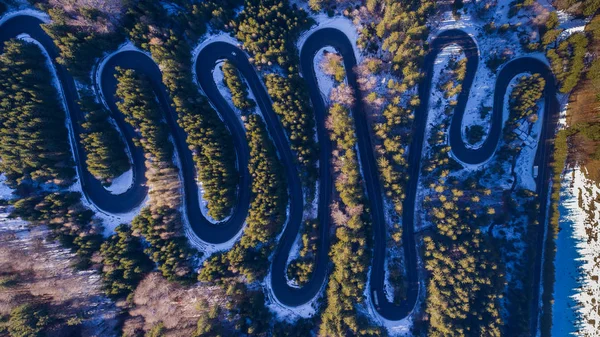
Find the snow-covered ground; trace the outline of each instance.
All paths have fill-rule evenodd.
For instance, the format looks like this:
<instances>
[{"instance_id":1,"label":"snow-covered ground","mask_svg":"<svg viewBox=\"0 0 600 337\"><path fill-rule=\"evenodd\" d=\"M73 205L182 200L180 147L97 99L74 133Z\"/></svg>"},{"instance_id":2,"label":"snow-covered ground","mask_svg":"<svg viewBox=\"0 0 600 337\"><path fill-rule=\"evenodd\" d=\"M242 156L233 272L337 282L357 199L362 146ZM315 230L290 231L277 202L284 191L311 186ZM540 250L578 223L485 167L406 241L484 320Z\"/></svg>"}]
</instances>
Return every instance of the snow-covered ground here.
<instances>
[{"instance_id":1,"label":"snow-covered ground","mask_svg":"<svg viewBox=\"0 0 600 337\"><path fill-rule=\"evenodd\" d=\"M6 178L4 174L0 174L0 200L9 200L13 198L13 194L12 194L14 190L10 188L5 184Z\"/></svg>"},{"instance_id":2,"label":"snow-covered ground","mask_svg":"<svg viewBox=\"0 0 600 337\"><path fill-rule=\"evenodd\" d=\"M18 265L7 266L19 275L28 275L25 286L20 291L26 290L37 297L50 301L55 305L63 305L65 309L73 312L66 315L76 314L85 314L81 318L82 335L91 336L117 336L119 310L113 301L104 295L101 288L101 277L97 270L76 270L72 267L76 255L56 241L49 238L50 230L45 226L30 227L27 222L18 218L14 219L8 218L10 208L0 206L0 231L3 265L11 260L18 261ZM10 308L12 300L18 293L12 295L3 290L4 309Z\"/></svg>"},{"instance_id":3,"label":"snow-covered ground","mask_svg":"<svg viewBox=\"0 0 600 337\"><path fill-rule=\"evenodd\" d=\"M449 116L445 116L445 112L450 100L454 97L445 98L444 93L439 87L443 73L447 69L451 59L456 58L457 60L464 57L464 54L458 45L450 45L442 50L438 55L434 63L431 90L429 100L428 112L421 158L429 158L431 147L427 141L431 136L433 127L438 125L442 121L447 120ZM415 231L420 231L432 225L425 220L426 215L425 212L416 212L415 223ZM419 180L416 200L424 200L426 196L433 192L424 186L419 176ZM416 204L415 209L422 207L422 205Z\"/></svg>"},{"instance_id":4,"label":"snow-covered ground","mask_svg":"<svg viewBox=\"0 0 600 337\"><path fill-rule=\"evenodd\" d=\"M324 57L325 53L336 53L336 50L332 47L325 47L318 51L314 59L313 60L315 72L317 76L317 80L323 100L327 106L330 101L330 95L331 91L335 86L335 81L332 76L326 74L322 71L321 67Z\"/></svg>"},{"instance_id":5,"label":"snow-covered ground","mask_svg":"<svg viewBox=\"0 0 600 337\"><path fill-rule=\"evenodd\" d=\"M111 185L104 188L113 194L116 195L121 194L125 192L132 187L133 183L133 171L130 167L130 169L119 176L113 179Z\"/></svg>"},{"instance_id":6,"label":"snow-covered ground","mask_svg":"<svg viewBox=\"0 0 600 337\"><path fill-rule=\"evenodd\" d=\"M600 187L587 179L580 167L566 173L563 182L561 194L559 230L557 244L553 313L552 336L567 336L574 335L590 337L600 336L600 284L598 278L600 274L600 242L598 238L600 231Z\"/></svg>"},{"instance_id":7,"label":"snow-covered ground","mask_svg":"<svg viewBox=\"0 0 600 337\"><path fill-rule=\"evenodd\" d=\"M544 101L538 102L538 118L536 122L532 123L525 119L521 121L521 127L518 128L519 138L524 142L516 161L515 172L518 186L533 191L536 189L536 182L533 173L534 160L537 151L544 113ZM509 112L509 102L510 96L515 85L525 74L519 74L513 78L509 84L504 100L503 111L503 124L508 120ZM522 129L524 132L520 133Z\"/></svg>"},{"instance_id":8,"label":"snow-covered ground","mask_svg":"<svg viewBox=\"0 0 600 337\"><path fill-rule=\"evenodd\" d=\"M481 113L483 107L492 107L495 84L498 71L494 72L486 65L486 61L493 55L503 55L510 59L526 56L534 57L548 63L544 55L538 52L528 52L524 50L519 39L520 35L509 31L505 33L496 32L489 34L484 31L484 26L492 20L497 28L505 24L522 27L531 27L530 17L519 15L509 18L508 16L509 4L500 2L498 5L488 10L493 16L486 19L480 19L471 11L462 14L458 20L450 11L443 13L431 21L433 34L429 38L434 38L438 33L450 29L460 29L471 35L478 45L479 55L478 68L469 95L461 130L466 146L476 148L480 146L485 141L486 137L476 144L470 145L466 140L465 130L467 126L479 125L483 127L485 134L489 132L490 126L491 112L484 116Z\"/></svg>"}]
</instances>

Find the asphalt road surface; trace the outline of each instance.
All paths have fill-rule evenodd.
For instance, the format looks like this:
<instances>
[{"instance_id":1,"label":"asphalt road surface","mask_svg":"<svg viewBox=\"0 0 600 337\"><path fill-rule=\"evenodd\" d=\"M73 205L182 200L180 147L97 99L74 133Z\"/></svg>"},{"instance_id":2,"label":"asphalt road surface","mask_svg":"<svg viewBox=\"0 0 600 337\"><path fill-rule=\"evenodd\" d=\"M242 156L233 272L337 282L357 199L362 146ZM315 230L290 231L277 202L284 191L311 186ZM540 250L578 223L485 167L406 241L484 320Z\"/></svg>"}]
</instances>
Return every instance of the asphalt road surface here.
<instances>
[{"instance_id":1,"label":"asphalt road surface","mask_svg":"<svg viewBox=\"0 0 600 337\"><path fill-rule=\"evenodd\" d=\"M301 73L307 83L315 114L320 153L318 218L321 225L316 266L311 280L302 287L292 287L286 282L285 273L289 254L301 226L303 207L302 186L296 162L283 128L271 105L271 101L260 78L244 52L231 44L223 42L213 42L204 47L198 56L196 64L196 76L201 88L219 113L233 137L239 171L238 193L233 215L226 221L214 224L203 217L200 210L196 171L191 151L187 147L186 134L177 124L177 117L162 81L160 69L148 55L135 51L124 51L114 54L106 63L100 74L100 83L95 83L98 93L103 97L123 134L133 160L134 184L130 189L119 195L112 195L89 173L85 162L86 154L80 143L81 123L85 116L76 103L77 93L74 81L65 68L54 62L64 93L74 135L75 155L78 171L85 197L107 213L124 213L141 204L147 194L143 151L131 142L136 133L125 121L115 104L116 80L114 76L117 67L136 70L149 78L165 115L180 159L185 193L186 214L194 232L200 239L210 243L226 242L236 235L242 227L248 212L251 180L247 167L249 152L244 129L239 118L219 91L212 75L215 65L225 59L235 64L247 81L256 99L285 170L290 198L289 218L274 255L271 272L272 289L278 301L289 306L299 306L313 299L324 286L329 267L330 224L329 207L333 190L330 162L331 145L324 123L328 112L318 86L313 60L317 52L324 47L333 47L342 55L345 69L353 69L356 63L352 45L345 34L335 28L324 28L315 31L308 38L300 50ZM449 139L453 157L465 164L481 164L491 158L497 148L502 131L502 116L504 97L509 83L514 76L522 72L539 73L546 79L543 127L535 163L539 168L537 191L541 201L539 223L545 225L550 175L549 162L558 109L555 80L548 66L538 59L525 57L514 60L503 66L496 81L491 131L479 149L467 148L461 136L462 122L469 93L478 65L479 57L476 42L461 30L449 30L438 35L432 42L424 63L424 82L419 86L420 106L416 112L413 136L409 152L409 182L404 202L403 227L403 246L408 282L407 297L398 305L387 301L384 290L387 225L385 221L382 190L366 117L360 96L352 109L374 234L374 248L369 290L376 298L374 307L383 318L390 320L399 320L410 314L414 308L420 292L414 231L416 195L435 59L441 50L450 44L458 44L467 56L467 74L463 82L450 128ZM0 28L0 43L26 33L42 44L53 60L59 55L50 37L41 28L39 19L24 15L8 19ZM545 226L539 227L531 309L532 316L537 318ZM355 74L348 70L347 75L348 84L360 95ZM531 327L532 335L537 331L537 319L532 319Z\"/></svg>"},{"instance_id":2,"label":"asphalt road surface","mask_svg":"<svg viewBox=\"0 0 600 337\"><path fill-rule=\"evenodd\" d=\"M467 73L462 85L462 90L458 97L450 127L449 138L452 154L458 161L468 164L480 164L489 160L494 154L502 134L502 124L505 96L510 82L517 75L523 73L536 73L541 75L546 83L544 90L544 111L540 138L534 164L540 168L536 180L536 191L540 201L540 209L538 215L538 226L534 268L531 272L533 277L531 301L530 305L531 313L531 335L536 337L538 328L539 300L541 286L542 258L547 220L551 168L550 163L559 110L559 104L556 97L557 84L553 74L547 64L537 58L523 57L515 59L502 66L496 80L490 131L481 147L474 149L467 148L462 138L462 122L469 94L479 62L479 56L476 43L469 35L460 30L447 30L438 35L431 43L429 53L425 59L424 73L425 79L419 89L421 105L416 116L414 133L409 155L410 174L411 178L404 205L405 210L414 210L417 184L420 162L428 110L428 104L432 82L434 61L438 54L446 47L453 44L459 45L467 58ZM403 218L404 230L413 228L414 212L405 212ZM386 312L379 311L385 317L389 317Z\"/></svg>"}]
</instances>

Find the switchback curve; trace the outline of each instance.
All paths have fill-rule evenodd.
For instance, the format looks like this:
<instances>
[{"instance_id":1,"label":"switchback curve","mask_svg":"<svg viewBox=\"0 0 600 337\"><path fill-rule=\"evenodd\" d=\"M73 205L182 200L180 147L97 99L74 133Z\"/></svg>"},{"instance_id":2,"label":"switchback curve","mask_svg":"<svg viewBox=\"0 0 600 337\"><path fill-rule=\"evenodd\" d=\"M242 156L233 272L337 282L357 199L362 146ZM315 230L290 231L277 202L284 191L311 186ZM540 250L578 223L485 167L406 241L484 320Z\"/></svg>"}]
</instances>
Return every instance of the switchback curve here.
<instances>
[{"instance_id":1,"label":"switchback curve","mask_svg":"<svg viewBox=\"0 0 600 337\"><path fill-rule=\"evenodd\" d=\"M52 59L63 89L74 135L75 156L84 194L99 208L109 213L123 213L140 204L146 195L143 152L131 142L135 132L126 122L113 101L116 88L115 67L140 70L150 78L153 88L166 115L180 159L184 182L187 216L196 235L206 242L219 243L227 241L241 229L248 211L250 178L247 171L248 151L243 128L238 118L218 91L210 71L217 61L227 59L233 62L246 78L262 112L281 159L284 163L289 184L290 210L288 222L275 254L271 273L273 290L278 300L288 306L298 306L314 298L322 288L327 274L329 239L329 206L332 190L329 158L331 147L324 126L326 111L317 83L313 60L318 50L331 45L342 54L346 69L353 69L356 63L352 45L345 34L333 28L319 29L310 35L301 50L301 67L303 76L307 81L317 120L317 130L321 148L319 217L321 225L321 235L316 268L312 278L307 285L301 288L289 287L284 275L289 252L299 230L303 205L301 185L294 159L285 135L262 83L243 52L231 44L216 42L207 45L199 54L196 64L197 78L202 88L225 121L234 139L240 175L237 204L233 215L224 223L214 225L204 218L199 210L199 200L191 151L186 146L186 133L177 125L176 116L162 82L160 71L150 57L138 51L120 51L108 60L101 75L100 88L132 154L134 173L134 185L122 195L112 195L87 171L84 151L79 142L80 125L84 115L76 104L77 93L74 81L64 67L54 61L58 52L51 39L39 26L44 22L34 17L22 15L7 19L0 28L0 43L25 33L41 43ZM375 235L375 247L370 282L370 291L377 296L379 314L389 320L398 320L407 316L413 309L418 296L419 287L414 230L415 201L434 60L439 52L449 44L460 44L468 59L467 72L454 114L450 131L450 142L454 156L463 163L478 164L489 159L496 150L502 127L502 104L509 81L518 73L527 72L540 73L546 79L545 98L546 102L541 139L535 161L540 168L537 184L538 194L542 200L548 200L549 164L549 151L558 109L555 80L548 66L538 59L522 58L510 62L503 67L497 79L491 128L488 137L479 149L467 149L461 137L462 121L469 91L477 68L478 56L476 44L467 34L459 30L450 30L442 33L432 41L431 51L425 58L425 82L418 88L422 104L416 113L413 138L409 153L409 185L404 203L403 228L403 239L408 281L407 299L398 305L388 302L383 292L386 225L384 220L382 194L367 124L360 97L352 111L355 122L361 163L367 188ZM544 230L538 232L538 254L535 267L534 294L536 316L541 268L541 248L544 238ZM349 85L359 94L356 78L352 71L347 71ZM540 223L545 225L546 203L541 202ZM537 330L537 320L532 321L532 331Z\"/></svg>"},{"instance_id":2,"label":"switchback curve","mask_svg":"<svg viewBox=\"0 0 600 337\"><path fill-rule=\"evenodd\" d=\"M504 99L511 81L517 75L523 73L538 73L545 79L544 96L544 110L541 133L534 162L540 169L536 180L536 192L540 201L538 216L539 229L537 233L532 287L531 304L531 335L536 336L537 330L542 268L542 254L545 241L545 232L547 221L551 166L551 156L553 145L553 139L556 128L559 110L559 104L556 96L557 85L556 80L549 66L539 59L531 57L520 57L503 65L496 79L490 130L483 144L477 149L467 148L462 138L462 128L464 113L479 61L479 55L476 43L468 34L461 30L451 29L441 33L434 38L430 46L430 51L425 58L423 70L425 80L419 87L420 106L416 113L413 137L409 152L409 184L404 205L403 225L408 222L413 230L415 202L420 166L420 161L425 133L435 59L444 48L453 44L460 46L467 59L467 73L462 85L462 89L458 96L449 131L449 139L452 155L459 161L467 164L478 165L485 163L493 156L499 143L503 127Z\"/></svg>"},{"instance_id":3,"label":"switchback curve","mask_svg":"<svg viewBox=\"0 0 600 337\"><path fill-rule=\"evenodd\" d=\"M247 168L248 150L243 132L234 132L234 143L240 170L240 186L233 215L224 222L213 224L204 217L200 209L196 172L191 150L187 146L186 139L187 135L177 123L177 114L172 105L168 94L162 82L162 75L156 63L147 55L139 51L119 51L107 59L100 74L100 82L95 84L98 88L120 130L123 134L129 150L132 155L134 178L133 186L122 194L114 195L107 191L95 177L87 170L85 150L79 141L83 131L81 124L85 118L77 103L78 95L74 80L63 66L54 61L60 55L52 40L41 27L44 22L38 18L26 15L18 15L5 21L0 28L0 42L3 47L5 41L25 33L39 42L50 56L63 92L73 133L71 141L74 147L74 155L84 196L102 211L115 214L124 213L138 206L146 197L148 190L145 175L145 160L143 150L132 143L137 132L125 121L124 115L117 108L115 95L117 84L115 76L117 67L137 70L149 79L163 111L179 157L183 181L186 215L193 231L202 240L209 243L219 243L226 242L237 234L244 224L249 204L249 176ZM240 123L227 123L230 130Z\"/></svg>"},{"instance_id":4,"label":"switchback curve","mask_svg":"<svg viewBox=\"0 0 600 337\"><path fill-rule=\"evenodd\" d=\"M80 141L80 136L83 132L81 125L85 118L77 103L78 96L74 80L65 67L53 61L59 56L59 52L51 38L45 33L41 26L44 22L38 18L26 15L19 15L6 20L0 27L0 52L2 52L5 42L22 34L26 34L40 43L51 58L64 95L68 115L71 121L70 126L74 133L71 142L74 147L74 157L77 164L77 171L85 197L105 212L116 214L127 212L139 205L145 199L147 192L143 152L133 144L132 139L136 132L124 120L121 113L114 117L119 128L123 133L133 161L132 165L134 182L132 187L122 194L114 195L104 188L101 183L87 169L85 158L85 152Z\"/></svg>"}]
</instances>

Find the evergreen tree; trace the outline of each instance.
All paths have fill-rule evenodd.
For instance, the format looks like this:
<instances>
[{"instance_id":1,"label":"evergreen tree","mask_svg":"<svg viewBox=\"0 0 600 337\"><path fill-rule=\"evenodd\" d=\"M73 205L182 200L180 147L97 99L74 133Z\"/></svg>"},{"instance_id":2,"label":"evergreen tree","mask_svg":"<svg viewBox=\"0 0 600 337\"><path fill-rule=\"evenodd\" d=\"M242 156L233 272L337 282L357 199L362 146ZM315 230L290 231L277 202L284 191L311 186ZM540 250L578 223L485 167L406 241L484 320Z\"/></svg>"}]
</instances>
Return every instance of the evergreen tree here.
<instances>
[{"instance_id":1,"label":"evergreen tree","mask_svg":"<svg viewBox=\"0 0 600 337\"><path fill-rule=\"evenodd\" d=\"M544 88L546 83L544 79L538 74L532 74L534 75L521 77L516 84L511 93L509 103L510 119L513 123L523 118L531 117L533 115L537 113L538 109L537 104L542 97Z\"/></svg>"},{"instance_id":2,"label":"evergreen tree","mask_svg":"<svg viewBox=\"0 0 600 337\"><path fill-rule=\"evenodd\" d=\"M8 332L11 337L37 337L44 336L45 330L49 325L51 320L45 307L39 305L28 303L17 307L11 311L7 325L8 325Z\"/></svg>"},{"instance_id":3,"label":"evergreen tree","mask_svg":"<svg viewBox=\"0 0 600 337\"><path fill-rule=\"evenodd\" d=\"M119 133L109 120L109 112L103 108L100 104L96 103L91 96L84 94L80 102L81 110L86 111L85 122L81 124L85 131L81 136L81 141L86 151L86 163L89 171L98 179L108 182L122 174L130 168L129 160L125 151L125 145Z\"/></svg>"},{"instance_id":4,"label":"evergreen tree","mask_svg":"<svg viewBox=\"0 0 600 337\"><path fill-rule=\"evenodd\" d=\"M48 225L52 230L52 238L56 239L68 248L72 249L78 258L75 267L82 268L90 267L92 255L100 248L102 240L102 226L93 220L93 212L82 205L80 201L82 195L77 192L56 192L54 193L37 195L19 199L14 202L14 208L10 215L14 218L18 217L35 225Z\"/></svg>"},{"instance_id":5,"label":"evergreen tree","mask_svg":"<svg viewBox=\"0 0 600 337\"><path fill-rule=\"evenodd\" d=\"M560 83L559 86L561 92L566 93L572 90L579 80L585 66L584 61L584 57L587 51L588 39L583 33L575 33L564 40L554 49L549 49L546 54L551 64L553 72Z\"/></svg>"},{"instance_id":6,"label":"evergreen tree","mask_svg":"<svg viewBox=\"0 0 600 337\"><path fill-rule=\"evenodd\" d=\"M199 179L202 183L204 191L203 197L208 203L208 215L217 220L221 220L231 213L235 200L239 176L235 164L235 150L231 136L224 124L205 97L200 95L196 86L192 80L192 63L190 57L192 50L186 39L180 37L182 33L181 28L176 26L174 21L166 12L159 2L147 0L138 2L128 10L126 27L132 41L142 48L149 50L161 69L163 81L172 98L175 109L178 115L178 122L187 134L187 142L193 152Z\"/></svg>"},{"instance_id":7,"label":"evergreen tree","mask_svg":"<svg viewBox=\"0 0 600 337\"><path fill-rule=\"evenodd\" d=\"M105 291L109 296L116 298L125 296L134 291L137 285L141 280L153 267L151 262L148 257L144 254L142 245L140 239L132 235L132 231L129 226L122 224L115 228L115 233L104 242L100 249L100 253L103 259L103 267L102 271Z\"/></svg>"},{"instance_id":8,"label":"evergreen tree","mask_svg":"<svg viewBox=\"0 0 600 337\"><path fill-rule=\"evenodd\" d=\"M65 110L60 106L58 93L52 84L52 79L49 69L45 66L46 60L42 53L35 44L17 40L12 40L5 43L4 53L0 57L0 171L6 175L8 184L13 187L29 180L40 183L55 183L66 186L73 178L75 173L65 123Z\"/></svg>"},{"instance_id":9,"label":"evergreen tree","mask_svg":"<svg viewBox=\"0 0 600 337\"><path fill-rule=\"evenodd\" d=\"M364 210L365 200L363 186L360 174L356 149L356 139L353 120L350 115L350 110L342 105L336 104L330 108L327 125L331 132L330 137L336 146L334 162L334 166L336 175L335 186L340 202L336 202L332 207L332 217L336 227L335 231L336 241L332 246L330 254L334 268L328 283L326 293L327 304L321 317L320 335L330 336L369 335L375 336L382 333L379 329L370 327L364 316L357 311L357 305L364 302L364 291L366 287L367 276L370 260L369 239L371 232L369 215Z\"/></svg>"},{"instance_id":10,"label":"evergreen tree","mask_svg":"<svg viewBox=\"0 0 600 337\"><path fill-rule=\"evenodd\" d=\"M191 263L196 254L191 249L185 237L177 235L181 227L180 216L176 210L165 207L161 207L157 209L144 208L137 217L134 218L131 224L134 236L140 234L148 241L149 245L144 251L151 259L154 262L158 264L158 268L167 279L171 281L178 281L187 282L191 281Z\"/></svg>"},{"instance_id":11,"label":"evergreen tree","mask_svg":"<svg viewBox=\"0 0 600 337\"><path fill-rule=\"evenodd\" d=\"M118 82L116 95L121 100L116 104L119 109L126 117L126 121L134 127L139 132L139 136L136 141L146 152L152 156L155 164L164 163L171 163L171 159L173 155L173 144L168 140L169 132L166 124L162 121L163 117L154 92L149 81L145 76L137 74L134 70L130 69L124 70L119 68L116 75Z\"/></svg>"},{"instance_id":12,"label":"evergreen tree","mask_svg":"<svg viewBox=\"0 0 600 337\"><path fill-rule=\"evenodd\" d=\"M274 145L268 135L265 125L260 116L252 113L246 117L245 127L250 150L250 158L248 166L252 180L252 198L245 231L239 242L227 253L213 255L205 264L198 278L203 281L213 281L234 276L239 274L245 276L248 281L252 282L266 276L269 264L269 258L275 246L275 238L281 229L286 217L286 209L288 202L285 180L281 163L277 157Z\"/></svg>"},{"instance_id":13,"label":"evergreen tree","mask_svg":"<svg viewBox=\"0 0 600 337\"><path fill-rule=\"evenodd\" d=\"M222 66L222 69L224 77L224 82L231 92L233 105L238 108L243 112L247 112L256 106L256 103L252 100L248 98L248 89L241 77L238 71L232 63L228 61L225 61Z\"/></svg>"}]
</instances>

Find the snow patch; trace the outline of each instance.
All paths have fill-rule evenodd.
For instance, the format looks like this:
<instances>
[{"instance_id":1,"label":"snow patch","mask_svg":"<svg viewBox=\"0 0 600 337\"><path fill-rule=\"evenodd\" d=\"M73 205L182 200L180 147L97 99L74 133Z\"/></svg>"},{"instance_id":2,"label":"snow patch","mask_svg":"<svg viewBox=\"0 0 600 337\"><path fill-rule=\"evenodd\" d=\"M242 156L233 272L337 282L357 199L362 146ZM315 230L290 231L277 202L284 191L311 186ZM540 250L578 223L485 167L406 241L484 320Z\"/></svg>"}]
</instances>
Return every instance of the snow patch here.
<instances>
[{"instance_id":1,"label":"snow patch","mask_svg":"<svg viewBox=\"0 0 600 337\"><path fill-rule=\"evenodd\" d=\"M50 18L48 14L44 12L38 10L32 9L20 9L22 10L17 10L6 13L1 17L0 18L0 25L1 25L10 19L14 17L21 16L29 16L37 18L46 23L50 22Z\"/></svg>"},{"instance_id":2,"label":"snow patch","mask_svg":"<svg viewBox=\"0 0 600 337\"><path fill-rule=\"evenodd\" d=\"M316 314L319 305L318 301L324 292L327 282L323 282L321 289L316 293L319 294L308 302L300 306L292 307L287 306L278 301L272 289L270 279L271 281L271 269L263 282L263 291L266 295L266 305L273 314L280 320L284 320L292 322L300 318L309 318Z\"/></svg>"},{"instance_id":3,"label":"snow patch","mask_svg":"<svg viewBox=\"0 0 600 337\"><path fill-rule=\"evenodd\" d=\"M7 178L4 174L0 174L0 200L9 200L15 197L14 196L13 194L14 190L7 186L5 182Z\"/></svg>"},{"instance_id":4,"label":"snow patch","mask_svg":"<svg viewBox=\"0 0 600 337\"><path fill-rule=\"evenodd\" d=\"M128 190L133 186L133 171L130 167L130 169L119 176L113 179L111 185L104 188L114 195L122 194Z\"/></svg>"},{"instance_id":5,"label":"snow patch","mask_svg":"<svg viewBox=\"0 0 600 337\"><path fill-rule=\"evenodd\" d=\"M538 103L538 119L534 124L526 120L522 122L526 129L530 129L523 143L516 162L515 171L517 178L517 183L520 187L534 191L536 190L536 183L535 178L533 175L533 165L538 146L541 133L542 123L544 116L544 101Z\"/></svg>"},{"instance_id":6,"label":"snow patch","mask_svg":"<svg viewBox=\"0 0 600 337\"><path fill-rule=\"evenodd\" d=\"M576 33L583 33L585 29L585 23L584 25L572 27L564 30L564 31L561 32L557 39L558 42L562 41L567 38Z\"/></svg>"},{"instance_id":7,"label":"snow patch","mask_svg":"<svg viewBox=\"0 0 600 337\"><path fill-rule=\"evenodd\" d=\"M338 53L333 47L324 47L318 51L313 61L315 71L317 79L318 84L321 94L326 106L330 104L330 95L331 91L335 86L336 84L332 76L328 75L323 72L321 68L321 64L323 60L326 53Z\"/></svg>"}]
</instances>

